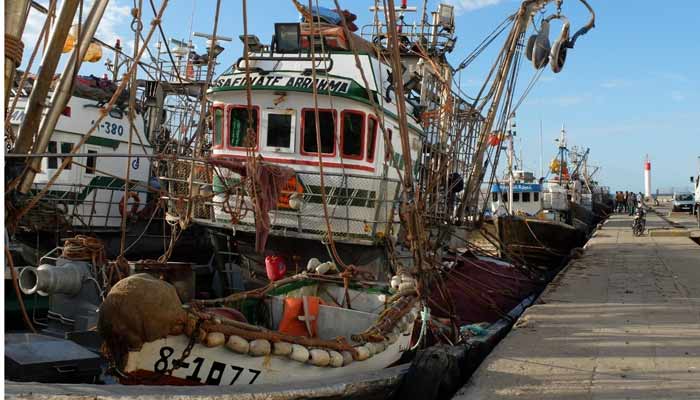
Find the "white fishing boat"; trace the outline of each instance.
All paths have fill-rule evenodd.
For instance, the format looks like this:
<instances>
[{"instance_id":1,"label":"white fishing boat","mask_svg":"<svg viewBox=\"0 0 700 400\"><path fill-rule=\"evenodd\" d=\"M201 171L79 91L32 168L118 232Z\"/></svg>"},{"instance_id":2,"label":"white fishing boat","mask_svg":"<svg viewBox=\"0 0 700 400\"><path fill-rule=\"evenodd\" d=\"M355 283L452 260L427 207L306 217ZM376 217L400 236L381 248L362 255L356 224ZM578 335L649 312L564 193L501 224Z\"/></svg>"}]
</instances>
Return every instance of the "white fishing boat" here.
<instances>
[{"instance_id":1,"label":"white fishing boat","mask_svg":"<svg viewBox=\"0 0 700 400\"><path fill-rule=\"evenodd\" d=\"M113 347L111 353L118 361L122 383L237 385L303 382L323 377L331 378L354 373L375 371L395 364L410 347L414 323L419 313L414 281L406 276L400 291L392 295L387 291L359 287L344 289L342 281L333 282L319 275L299 275L289 278L286 284L276 285L265 292L240 293L218 301L194 302L189 305L189 316L184 331L144 343L137 349L132 349L125 355L116 355ZM133 296L138 282L145 282L136 274L116 285L101 308L101 330L108 346L130 332L124 330L123 315L111 305L120 303L124 296ZM230 305L237 301L233 299L247 299L237 311ZM246 317L257 318L256 325L246 323ZM143 295L145 304L152 300L149 293ZM163 283L151 279L146 284L155 285Z\"/></svg>"},{"instance_id":2,"label":"white fishing boat","mask_svg":"<svg viewBox=\"0 0 700 400\"><path fill-rule=\"evenodd\" d=\"M129 218L136 218L150 200L148 188L151 162L150 157L139 157L139 155L151 155L154 149L146 137L144 118L140 113L136 113L133 122L131 156L128 168L129 183L128 192L124 191L127 172L127 161L124 155L129 154L130 123L125 111L116 108L109 112L82 147L75 152L81 156L75 156L50 186L48 193L42 200L41 212L35 215L28 215L30 228L49 231L57 229L53 219L43 220L42 216L58 218L65 226L78 231L96 231L101 232L120 231L123 213L127 213ZM73 95L61 115L48 143L47 153L54 155L41 158L41 170L36 174L32 188L32 194L44 189L49 181L53 179L63 159L60 154L70 153L75 145L81 141L101 115L102 101L95 99ZM24 119L27 97L23 90L18 93L19 98L15 110L11 116L11 124L16 132Z\"/></svg>"}]
</instances>

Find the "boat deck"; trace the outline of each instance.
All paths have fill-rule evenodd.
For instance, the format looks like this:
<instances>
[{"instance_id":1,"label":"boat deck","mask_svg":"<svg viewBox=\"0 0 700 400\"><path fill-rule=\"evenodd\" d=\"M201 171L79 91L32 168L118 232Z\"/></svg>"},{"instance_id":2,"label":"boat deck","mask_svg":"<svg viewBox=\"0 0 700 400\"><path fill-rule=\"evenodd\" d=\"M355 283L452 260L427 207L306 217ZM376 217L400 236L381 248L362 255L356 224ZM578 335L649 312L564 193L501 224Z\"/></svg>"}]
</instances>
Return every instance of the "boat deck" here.
<instances>
[{"instance_id":1,"label":"boat deck","mask_svg":"<svg viewBox=\"0 0 700 400\"><path fill-rule=\"evenodd\" d=\"M617 399L700 398L700 246L689 237L700 233L688 230L672 234L678 226L652 212L647 215L647 226L652 234L634 238L631 231L632 216L613 215L587 244L584 255L571 263L547 288L537 303L523 314L513 329L493 351L455 398L473 400L538 399ZM691 216L678 215L681 224Z\"/></svg>"}]
</instances>

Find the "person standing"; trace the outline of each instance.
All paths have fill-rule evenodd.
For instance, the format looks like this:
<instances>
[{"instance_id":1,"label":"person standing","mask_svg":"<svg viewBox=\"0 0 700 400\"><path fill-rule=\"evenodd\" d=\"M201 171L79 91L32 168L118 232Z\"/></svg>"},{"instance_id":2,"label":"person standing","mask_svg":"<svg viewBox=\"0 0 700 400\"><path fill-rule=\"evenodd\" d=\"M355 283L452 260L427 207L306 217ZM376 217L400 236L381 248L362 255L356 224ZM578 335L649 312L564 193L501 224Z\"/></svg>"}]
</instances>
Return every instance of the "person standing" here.
<instances>
[{"instance_id":1,"label":"person standing","mask_svg":"<svg viewBox=\"0 0 700 400\"><path fill-rule=\"evenodd\" d=\"M623 210L624 212L628 212L629 208L628 203L629 205L629 192L627 191L625 191L623 201Z\"/></svg>"},{"instance_id":2,"label":"person standing","mask_svg":"<svg viewBox=\"0 0 700 400\"><path fill-rule=\"evenodd\" d=\"M629 195L628 208L628 212L630 216L634 214L636 206L636 195L634 192L630 192Z\"/></svg>"}]
</instances>

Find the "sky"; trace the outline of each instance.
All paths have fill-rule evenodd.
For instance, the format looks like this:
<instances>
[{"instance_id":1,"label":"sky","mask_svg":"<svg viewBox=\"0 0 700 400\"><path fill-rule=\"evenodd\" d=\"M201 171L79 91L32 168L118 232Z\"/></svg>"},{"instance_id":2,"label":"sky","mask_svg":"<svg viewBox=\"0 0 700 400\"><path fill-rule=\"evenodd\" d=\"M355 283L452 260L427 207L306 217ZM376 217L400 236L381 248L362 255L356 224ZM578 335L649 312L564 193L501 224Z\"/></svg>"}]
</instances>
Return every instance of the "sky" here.
<instances>
[{"instance_id":1,"label":"sky","mask_svg":"<svg viewBox=\"0 0 700 400\"><path fill-rule=\"evenodd\" d=\"M570 50L563 71L556 75L547 67L535 87L518 110L516 151L523 154L524 168L538 173L540 169L540 151L542 147L545 168L556 153L556 139L562 126L566 127L569 144L590 149L589 164L602 167L595 178L613 190L643 191L643 164L647 153L652 164L652 190L690 189L689 176L697 174L700 160L700 0L653 1L649 0L588 0L596 12L596 27L578 40L574 49ZM518 0L447 0L456 6L457 46L448 58L455 67L507 16L517 10ZM167 38L189 39L192 32L211 33L216 0L170 0L162 20ZM274 22L296 22L300 17L290 0L248 0L248 31L267 43L271 39ZM234 38L233 42L222 44L226 49L219 58L218 73L222 72L241 55L242 5L240 0L223 0L218 34ZM111 44L119 37L129 53L133 39L130 12L135 0L112 0L97 32L99 38ZM503 37L458 77L464 90L473 95L479 87L503 42ZM578 0L564 0L562 11L570 20L574 31L587 22L587 12ZM340 4L358 15L358 26L371 22L371 0L340 0ZM44 18L32 11L25 32L24 43L35 43ZM111 55L105 54L101 62L85 65L80 73L102 75L105 71L104 60ZM523 63L519 85L520 94L534 72L530 64ZM193 38L199 54L205 51L204 39ZM551 41L559 33L560 25L552 25ZM321 6L334 7L331 0L318 0ZM421 6L422 1L409 1L409 5ZM428 8L435 8L439 2L431 0ZM153 14L147 11L143 18L150 20ZM543 144L540 148L540 123ZM162 0L153 0L158 8Z\"/></svg>"}]
</instances>

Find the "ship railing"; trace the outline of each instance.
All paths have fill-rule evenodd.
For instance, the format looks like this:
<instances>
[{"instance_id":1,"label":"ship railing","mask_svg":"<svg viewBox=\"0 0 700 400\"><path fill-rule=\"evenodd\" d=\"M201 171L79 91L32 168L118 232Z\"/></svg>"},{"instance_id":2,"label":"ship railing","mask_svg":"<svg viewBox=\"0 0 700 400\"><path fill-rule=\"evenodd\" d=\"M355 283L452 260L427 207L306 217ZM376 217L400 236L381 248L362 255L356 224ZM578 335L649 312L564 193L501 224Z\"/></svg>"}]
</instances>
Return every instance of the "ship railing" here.
<instances>
[{"instance_id":1,"label":"ship railing","mask_svg":"<svg viewBox=\"0 0 700 400\"><path fill-rule=\"evenodd\" d=\"M324 197L321 192L319 172L296 171L295 179L298 185L288 185L281 189L277 204L269 211L271 235L311 238L325 237L329 224L335 240L368 244L378 242L388 234L395 235L398 229L398 213L394 210L398 202L400 186L397 179L342 173L324 173L325 197L328 214L328 224L323 209ZM167 203L169 215L181 218L188 212L192 219L201 223L236 229L242 231L255 231L255 208L238 176L227 178L223 183L219 175L215 180L204 164L198 164L202 167L190 183L189 167L183 167L176 173L160 179L166 189L161 198Z\"/></svg>"},{"instance_id":2,"label":"ship railing","mask_svg":"<svg viewBox=\"0 0 700 400\"><path fill-rule=\"evenodd\" d=\"M422 25L405 24L400 26L399 40L405 44L404 49L408 49L412 47L409 43L420 43L424 50L428 51L433 50L441 50L439 51L450 50L455 44L455 40L444 34L432 34L432 31L441 32L440 26L436 27L427 23ZM376 45L380 45L384 48L388 48L388 24L380 23L378 24L371 24L363 25L360 30L360 36Z\"/></svg>"},{"instance_id":3,"label":"ship railing","mask_svg":"<svg viewBox=\"0 0 700 400\"><path fill-rule=\"evenodd\" d=\"M84 231L108 231L117 230L121 228L122 215L120 209L120 202L124 201L124 181L120 179L107 177L97 177L103 179L98 183L81 184L77 183L54 183L38 205L29 211L23 218L19 225L45 231L69 228ZM143 211L150 203L159 197L152 195L143 195L147 190L146 184L142 182L130 185L129 192L136 192L139 197L139 211ZM129 216L130 219L141 218L151 219L155 218L156 209L153 207L153 215L144 215L140 212L135 215ZM32 193L38 193L45 186L41 183L36 183L33 187ZM134 200L128 198L125 210L130 210Z\"/></svg>"},{"instance_id":4,"label":"ship railing","mask_svg":"<svg viewBox=\"0 0 700 400\"><path fill-rule=\"evenodd\" d=\"M395 209L398 200L400 187L399 180L372 176L336 173L324 173L325 199L328 216L327 222L323 207L324 197L321 192L319 172L298 172L295 177L302 190L292 190L288 187L282 190L282 197L291 196L298 192L300 198L298 210L291 208L291 204L277 204L277 208L270 212L270 234L281 236L313 238L326 237L329 224L335 240L352 243L377 243L387 235L395 235L398 230L398 213ZM238 229L245 230L254 230L254 211L251 203L240 196L240 191L238 197L228 195L230 205L240 206L243 210ZM225 199L220 196L214 200L214 207L222 211ZM224 212L218 212L215 218L228 217Z\"/></svg>"}]
</instances>

